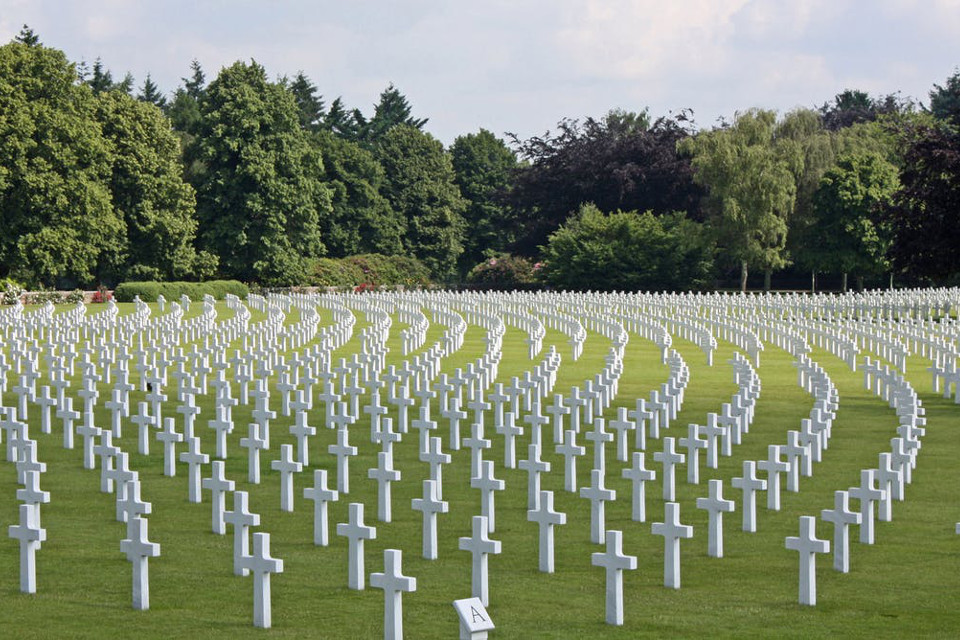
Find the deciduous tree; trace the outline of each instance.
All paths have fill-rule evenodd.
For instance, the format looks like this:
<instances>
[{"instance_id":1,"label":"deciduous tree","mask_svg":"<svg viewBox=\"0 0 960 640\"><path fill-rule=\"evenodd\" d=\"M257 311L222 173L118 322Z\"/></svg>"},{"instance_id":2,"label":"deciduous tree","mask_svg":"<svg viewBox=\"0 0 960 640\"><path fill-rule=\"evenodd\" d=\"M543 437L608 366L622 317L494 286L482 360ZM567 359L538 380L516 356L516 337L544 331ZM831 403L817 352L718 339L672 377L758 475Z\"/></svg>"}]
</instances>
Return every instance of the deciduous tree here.
<instances>
[{"instance_id":1,"label":"deciduous tree","mask_svg":"<svg viewBox=\"0 0 960 640\"><path fill-rule=\"evenodd\" d=\"M463 215L466 205L455 182L452 164L441 143L428 134L408 125L398 125L389 130L376 145L376 154L386 173L387 182L384 191L393 209L403 216L405 229L403 241L405 253L418 258L427 265L435 276L446 277L453 273L457 260L463 249L464 220Z\"/></svg>"},{"instance_id":2,"label":"deciduous tree","mask_svg":"<svg viewBox=\"0 0 960 640\"><path fill-rule=\"evenodd\" d=\"M238 62L223 69L206 90L201 102L201 119L196 139L197 157L203 168L194 178L197 191L200 246L220 256L222 272L231 277L271 284L288 284L302 282L310 259L323 253L319 222L320 214L329 210L329 191L321 181L323 167L319 152L309 143L299 123L299 112L292 96L282 85L268 82L264 68L255 62L248 64Z\"/></svg>"}]
</instances>

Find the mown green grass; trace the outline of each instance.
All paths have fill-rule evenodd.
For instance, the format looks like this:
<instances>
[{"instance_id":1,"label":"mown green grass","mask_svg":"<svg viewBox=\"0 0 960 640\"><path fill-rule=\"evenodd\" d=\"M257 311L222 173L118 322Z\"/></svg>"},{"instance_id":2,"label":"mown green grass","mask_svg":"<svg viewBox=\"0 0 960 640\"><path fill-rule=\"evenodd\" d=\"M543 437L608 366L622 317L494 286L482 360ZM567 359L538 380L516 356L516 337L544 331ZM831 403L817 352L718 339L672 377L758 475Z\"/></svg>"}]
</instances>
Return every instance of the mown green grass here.
<instances>
[{"instance_id":1,"label":"mown green grass","mask_svg":"<svg viewBox=\"0 0 960 640\"><path fill-rule=\"evenodd\" d=\"M858 484L860 469L876 467L878 452L887 451L897 422L893 410L861 388L861 376L824 351L811 354L829 373L840 391L840 409L824 460L796 494L783 491L781 512L767 512L762 495L758 501L758 533L740 532L740 494L728 485L745 460L765 457L767 444L785 442L787 429L797 429L814 402L797 384L790 356L768 344L759 373L763 386L754 424L742 445L714 471L701 464L701 485L686 485L684 469L678 469L677 482L682 521L695 527L694 539L682 542L682 590L662 587L662 538L651 535L650 524L664 515L659 482L647 488L648 523L630 521L630 490L611 446L607 451L607 486L618 491L618 500L607 505L607 527L624 531L624 552L638 556L639 570L624 574L625 624L619 629L604 624L604 572L590 563L590 554L603 548L589 543L589 502L563 490L563 459L547 447L542 456L554 466L541 485L555 492L557 509L567 513L569 523L556 530L556 573L548 576L537 571L537 527L526 519L526 472L503 469L501 441L488 454L508 488L496 496L496 531L491 537L503 542L503 554L490 558L490 611L500 638L659 637L954 637L960 634L960 556L953 524L960 519L959 408L931 392L924 362L912 357L909 378L927 406L929 423L913 482L889 523L877 523L877 545L851 544L851 573L834 573L830 555L818 557L818 606L797 605L797 554L784 548L784 537L797 533L798 517L832 507L833 491ZM458 537L469 535L471 517L479 513L479 493L469 487L469 450L453 452L453 463L444 468L444 494L451 512L439 518L439 560L421 559L421 515L410 509L410 499L419 497L428 466L418 461L415 431L395 447L395 464L404 477L393 488L393 523L376 522L376 483L366 477L379 449L368 441L369 424L359 423L351 429L351 441L361 453L350 461L351 493L330 506L331 547L312 545L312 505L301 497L313 473L309 469L295 478L296 512L283 514L279 508L279 476L268 467L282 444L294 442L286 431L293 418L273 421L270 451L262 455L262 485L248 486L246 451L238 447L252 407L237 407L226 474L251 495L251 509L262 516L261 530L271 532L273 555L285 561L285 573L273 577L273 628L268 631L252 628L252 581L232 573L232 531L222 537L211 533L209 496L198 506L187 501L186 465L179 465L175 479L162 476L162 447L153 442L150 457L136 455L136 427L127 425L120 441L141 477L143 498L153 503L149 537L161 545L162 556L150 562L151 610L139 613L131 608L130 566L118 547L126 529L115 520L115 496L99 492L99 473L82 469L80 450L64 451L58 420L51 435L40 435L38 410L30 414L31 432L49 469L40 482L53 498L42 510L47 539L37 556L38 594L19 594L18 544L0 537L0 638L57 637L259 637L374 638L382 636L383 592L372 588L357 593L346 588L346 540L332 534L335 523L345 521L348 502L365 502L367 523L377 526L377 539L367 542L366 573L382 570L382 549L402 549L404 574L417 578L417 591L404 596L404 630L408 638L453 638L459 631L452 600L470 596L470 554L458 550ZM683 411L667 435L685 436L687 422L701 422L734 392L730 345L722 342L711 369L696 346L678 339L675 345L691 367L691 379ZM618 399L606 416L666 381L668 371L653 344L631 335ZM706 514L693 506L713 477L725 480L724 495L737 501L738 511L725 517L725 558L707 557ZM601 369L610 342L590 333L582 359L572 362L564 335L549 331L544 345L556 344L564 359L555 391L565 393ZM540 362L528 359L523 332L508 326L499 378L503 382ZM0 464L0 525L12 524L17 517L16 476L13 464ZM471 325L462 350L443 363L446 371L481 356L483 330ZM335 433L321 428L310 444L312 468L327 468L335 478L335 458L325 452ZM203 398L196 430L207 453L213 453L212 400ZM389 364L400 363L399 321L391 332ZM590 446L578 465L581 485L589 477ZM426 346L438 339L444 327L431 326ZM316 403L310 424L319 425L323 405ZM648 443L647 465L660 471L651 458L658 444ZM527 435L518 444L518 460L526 457ZM358 346L354 340L335 356L347 356ZM819 536L831 538L831 527L820 522ZM98 408L99 424L109 424L106 412ZM447 441L448 428L442 423L437 433ZM357 336L365 319L358 313ZM279 394L271 404L279 412Z\"/></svg>"}]
</instances>

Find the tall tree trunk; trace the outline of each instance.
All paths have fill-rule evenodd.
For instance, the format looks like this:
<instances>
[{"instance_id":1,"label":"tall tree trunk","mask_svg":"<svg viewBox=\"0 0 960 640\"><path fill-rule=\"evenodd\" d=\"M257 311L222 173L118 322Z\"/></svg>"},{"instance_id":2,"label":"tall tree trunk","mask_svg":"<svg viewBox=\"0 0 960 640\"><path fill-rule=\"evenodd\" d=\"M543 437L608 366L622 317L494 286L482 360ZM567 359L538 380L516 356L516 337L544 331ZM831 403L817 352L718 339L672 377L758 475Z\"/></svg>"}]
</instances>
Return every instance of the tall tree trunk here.
<instances>
[{"instance_id":1,"label":"tall tree trunk","mask_svg":"<svg viewBox=\"0 0 960 640\"><path fill-rule=\"evenodd\" d=\"M864 287L864 278L862 275L858 275L860 276L857 276L857 285L858 291L863 291Z\"/></svg>"},{"instance_id":2,"label":"tall tree trunk","mask_svg":"<svg viewBox=\"0 0 960 640\"><path fill-rule=\"evenodd\" d=\"M848 278L848 273L844 271L842 278L842 292L845 293L847 292Z\"/></svg>"},{"instance_id":3,"label":"tall tree trunk","mask_svg":"<svg viewBox=\"0 0 960 640\"><path fill-rule=\"evenodd\" d=\"M894 289L894 275L892 270L889 274L889 289L892 290Z\"/></svg>"},{"instance_id":4,"label":"tall tree trunk","mask_svg":"<svg viewBox=\"0 0 960 640\"><path fill-rule=\"evenodd\" d=\"M741 260L741 271L740 288L741 292L746 292L748 271L748 266L746 260Z\"/></svg>"},{"instance_id":5,"label":"tall tree trunk","mask_svg":"<svg viewBox=\"0 0 960 640\"><path fill-rule=\"evenodd\" d=\"M816 272L815 270L811 270L811 293L816 293Z\"/></svg>"},{"instance_id":6,"label":"tall tree trunk","mask_svg":"<svg viewBox=\"0 0 960 640\"><path fill-rule=\"evenodd\" d=\"M768 269L764 274L764 291L769 292L771 288L772 271Z\"/></svg>"}]
</instances>

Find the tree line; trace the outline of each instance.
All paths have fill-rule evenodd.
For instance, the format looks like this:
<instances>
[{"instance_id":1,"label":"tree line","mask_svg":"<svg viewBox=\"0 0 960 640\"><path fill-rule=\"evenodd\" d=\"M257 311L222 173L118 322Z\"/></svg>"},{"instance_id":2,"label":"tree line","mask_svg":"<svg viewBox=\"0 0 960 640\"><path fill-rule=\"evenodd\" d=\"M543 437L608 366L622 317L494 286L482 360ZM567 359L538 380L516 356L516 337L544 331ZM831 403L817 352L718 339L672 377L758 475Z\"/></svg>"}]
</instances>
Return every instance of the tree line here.
<instances>
[{"instance_id":1,"label":"tree line","mask_svg":"<svg viewBox=\"0 0 960 640\"><path fill-rule=\"evenodd\" d=\"M417 260L436 282L538 282L560 287L592 289L705 289L734 276L745 289L750 273L763 273L766 287L776 272L808 272L813 287L819 274L851 274L859 283L886 273L904 283L950 282L960 273L960 71L931 89L927 107L893 94L879 98L848 89L820 107L785 113L750 108L709 129L698 129L689 111L653 119L649 112L611 111L601 117L561 121L553 132L527 139L485 131L460 135L447 149L424 129L429 120L415 116L407 98L391 84L368 115L336 98L328 104L305 73L272 79L256 61L233 63L209 81L197 60L176 91L165 95L148 75L138 87L129 74L117 82L99 59L91 66L73 63L26 28L0 52L0 276L34 287L111 285L124 280L202 280L218 277L271 286L318 283L330 267L321 259L373 254Z\"/></svg>"}]
</instances>

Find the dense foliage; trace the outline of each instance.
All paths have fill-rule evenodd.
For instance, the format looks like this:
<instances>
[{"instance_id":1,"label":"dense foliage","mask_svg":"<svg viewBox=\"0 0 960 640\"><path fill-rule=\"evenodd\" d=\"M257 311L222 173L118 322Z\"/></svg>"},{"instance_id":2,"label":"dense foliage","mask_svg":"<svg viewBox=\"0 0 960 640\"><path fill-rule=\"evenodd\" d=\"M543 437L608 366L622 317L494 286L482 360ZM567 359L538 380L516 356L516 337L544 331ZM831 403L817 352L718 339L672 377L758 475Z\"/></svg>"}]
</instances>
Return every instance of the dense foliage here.
<instances>
[{"instance_id":1,"label":"dense foliage","mask_svg":"<svg viewBox=\"0 0 960 640\"><path fill-rule=\"evenodd\" d=\"M548 264L537 281L570 288L694 288L724 285L738 274L743 289L751 272L763 272L766 285L780 271L878 278L885 272L910 281L944 282L960 277L956 252L960 71L931 89L927 113L896 93L876 97L855 89L845 89L817 110L801 109L785 114L751 108L709 129L698 130L687 110L668 118L614 108L604 116L561 120L555 131L525 140L507 133L507 142L484 129L457 137L448 149L423 129L427 124L397 87L388 85L368 114L336 98L328 102L305 73L276 79L255 61L234 63L210 78L195 59L179 87L167 93L147 75L138 85L130 74L113 74L101 60L76 66L27 28L0 52L0 278L12 278L29 288L111 285L121 281L235 279L267 286L450 283L460 281L490 285L523 284L533 277L534 263Z\"/></svg>"},{"instance_id":2,"label":"dense foliage","mask_svg":"<svg viewBox=\"0 0 960 640\"><path fill-rule=\"evenodd\" d=\"M700 225L678 212L655 217L652 213L621 212L606 214L593 205L585 205L559 229L553 233L544 249L545 264L543 278L548 284L565 289L587 289L597 291L634 291L638 290L677 291L703 288L709 281L711 260L709 242L703 237Z\"/></svg>"}]
</instances>

